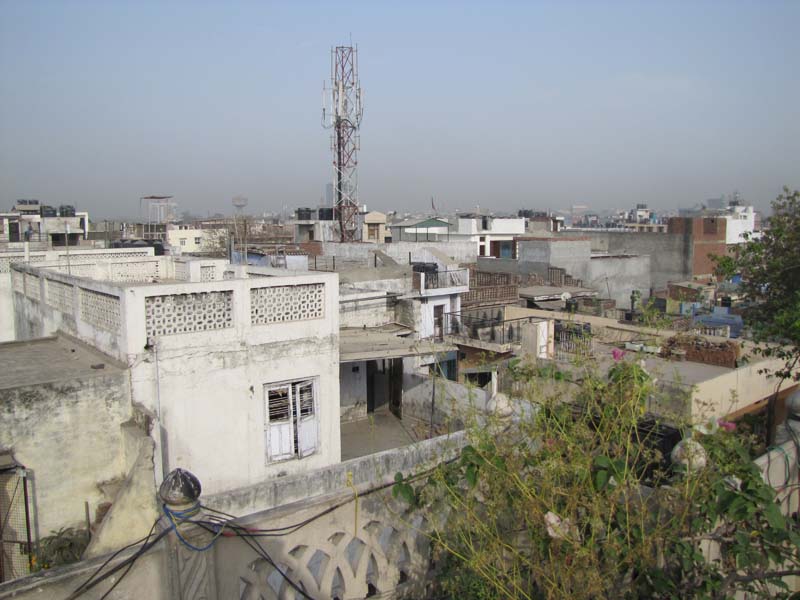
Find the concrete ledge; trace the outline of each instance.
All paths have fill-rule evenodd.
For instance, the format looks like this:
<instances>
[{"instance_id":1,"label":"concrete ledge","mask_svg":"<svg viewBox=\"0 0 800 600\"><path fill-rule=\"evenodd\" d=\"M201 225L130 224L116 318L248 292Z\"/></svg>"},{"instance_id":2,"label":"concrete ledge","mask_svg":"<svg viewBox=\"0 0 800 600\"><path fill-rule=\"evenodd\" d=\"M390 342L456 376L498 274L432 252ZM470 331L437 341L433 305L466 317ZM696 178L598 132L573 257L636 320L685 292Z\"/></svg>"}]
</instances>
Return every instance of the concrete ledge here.
<instances>
[{"instance_id":1,"label":"concrete ledge","mask_svg":"<svg viewBox=\"0 0 800 600\"><path fill-rule=\"evenodd\" d=\"M348 474L352 474L352 484L361 490L393 481L395 473L400 471L405 474L454 457L466 443L466 434L462 431L420 442L401 448L389 450L343 462L338 464L296 475L271 479L255 485L205 497L202 502L211 508L239 516L266 510L304 499L308 499L350 489L348 482Z\"/></svg>"}]
</instances>

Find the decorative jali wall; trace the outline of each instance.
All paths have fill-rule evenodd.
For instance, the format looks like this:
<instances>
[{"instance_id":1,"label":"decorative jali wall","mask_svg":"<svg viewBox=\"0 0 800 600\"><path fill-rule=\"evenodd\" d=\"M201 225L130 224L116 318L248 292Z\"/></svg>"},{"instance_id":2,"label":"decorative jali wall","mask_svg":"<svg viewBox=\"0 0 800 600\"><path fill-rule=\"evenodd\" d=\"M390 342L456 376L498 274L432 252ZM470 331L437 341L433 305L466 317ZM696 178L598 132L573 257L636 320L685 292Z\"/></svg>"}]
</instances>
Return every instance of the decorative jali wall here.
<instances>
[{"instance_id":1,"label":"decorative jali wall","mask_svg":"<svg viewBox=\"0 0 800 600\"><path fill-rule=\"evenodd\" d=\"M223 291L155 296L145 298L146 330L149 337L222 329L233 327L232 303L233 291Z\"/></svg>"},{"instance_id":2,"label":"decorative jali wall","mask_svg":"<svg viewBox=\"0 0 800 600\"><path fill-rule=\"evenodd\" d=\"M81 288L79 289L80 307L80 315L82 320L91 325L97 328L116 333L120 331L121 320L120 315L120 301L118 297L108 294Z\"/></svg>"},{"instance_id":3,"label":"decorative jali wall","mask_svg":"<svg viewBox=\"0 0 800 600\"><path fill-rule=\"evenodd\" d=\"M279 322L299 321L324 317L324 283L313 284L269 287L265 288L254 288L250 290L251 302L251 323L255 325Z\"/></svg>"},{"instance_id":4,"label":"decorative jali wall","mask_svg":"<svg viewBox=\"0 0 800 600\"><path fill-rule=\"evenodd\" d=\"M181 589L180 598L235 598L241 600L299 600L303 598L286 580L290 579L312 598L341 600L374 596L388 598L421 598L431 577L430 544L426 533L428 525L421 515L407 510L406 505L396 502L387 489L354 502L336 498L342 505L323 517L285 536L259 538L259 544L276 566L238 538L220 538L210 553L198 553L178 545L176 563ZM269 528L298 521L333 507L334 499L323 503L305 504L299 511L283 511L284 518L275 518L271 511L245 521L248 528ZM203 537L195 530L186 532L194 544L203 544Z\"/></svg>"},{"instance_id":5,"label":"decorative jali wall","mask_svg":"<svg viewBox=\"0 0 800 600\"><path fill-rule=\"evenodd\" d=\"M48 305L63 313L72 314L74 309L74 303L73 286L54 280L46 279L46 301Z\"/></svg>"}]
</instances>

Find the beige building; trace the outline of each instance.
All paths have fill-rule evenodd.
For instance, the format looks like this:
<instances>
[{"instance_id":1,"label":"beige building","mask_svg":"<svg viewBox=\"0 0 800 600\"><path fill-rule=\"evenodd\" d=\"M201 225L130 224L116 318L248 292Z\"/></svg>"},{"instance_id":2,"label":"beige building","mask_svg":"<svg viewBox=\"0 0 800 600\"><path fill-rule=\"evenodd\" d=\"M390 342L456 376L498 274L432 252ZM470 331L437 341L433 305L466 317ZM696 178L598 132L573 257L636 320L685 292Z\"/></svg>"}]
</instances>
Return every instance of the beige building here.
<instances>
[{"instance_id":1,"label":"beige building","mask_svg":"<svg viewBox=\"0 0 800 600\"><path fill-rule=\"evenodd\" d=\"M220 248L224 248L227 237L227 231L224 229L198 229L183 225L176 225L174 226L168 226L166 233L166 242L173 250L173 254L198 253L211 252Z\"/></svg>"},{"instance_id":2,"label":"beige building","mask_svg":"<svg viewBox=\"0 0 800 600\"><path fill-rule=\"evenodd\" d=\"M391 233L386 226L387 218L385 214L377 211L370 211L363 215L363 226L362 241L368 242L379 243L385 242L387 237L391 238Z\"/></svg>"}]
</instances>

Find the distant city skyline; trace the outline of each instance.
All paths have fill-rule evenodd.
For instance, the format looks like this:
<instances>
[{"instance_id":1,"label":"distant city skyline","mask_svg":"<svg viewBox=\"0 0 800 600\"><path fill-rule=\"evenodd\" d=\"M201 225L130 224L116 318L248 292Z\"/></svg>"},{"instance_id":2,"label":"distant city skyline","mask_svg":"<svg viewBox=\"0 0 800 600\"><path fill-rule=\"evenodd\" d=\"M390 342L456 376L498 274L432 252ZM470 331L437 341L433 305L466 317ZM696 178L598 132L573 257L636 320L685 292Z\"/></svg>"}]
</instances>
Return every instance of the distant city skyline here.
<instances>
[{"instance_id":1,"label":"distant city skyline","mask_svg":"<svg viewBox=\"0 0 800 600\"><path fill-rule=\"evenodd\" d=\"M8 210L17 198L37 198L45 204L73 204L97 219L139 215L139 197L152 194L174 195L180 213L230 213L233 196L247 196L251 214L318 205L331 178L330 133L320 125L322 84L329 76L330 46L357 43L365 104L360 153L360 202L377 211L430 212L432 195L440 213L480 206L487 211L564 210L581 203L596 211L630 208L642 202L659 211L675 210L738 191L746 202L765 212L782 187L800 188L800 39L794 30L800 19L799 2L593 3L368 3L360 4L294 3L0 2L0 211Z\"/></svg>"}]
</instances>

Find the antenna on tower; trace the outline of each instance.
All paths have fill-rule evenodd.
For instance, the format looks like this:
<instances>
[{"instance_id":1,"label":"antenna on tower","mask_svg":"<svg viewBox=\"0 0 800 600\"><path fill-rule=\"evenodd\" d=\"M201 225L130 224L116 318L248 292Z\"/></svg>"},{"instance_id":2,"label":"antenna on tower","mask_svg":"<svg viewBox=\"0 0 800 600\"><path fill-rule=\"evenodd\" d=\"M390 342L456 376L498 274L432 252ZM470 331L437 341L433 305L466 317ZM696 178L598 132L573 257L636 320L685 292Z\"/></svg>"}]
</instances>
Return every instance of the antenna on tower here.
<instances>
[{"instance_id":1,"label":"antenna on tower","mask_svg":"<svg viewBox=\"0 0 800 600\"><path fill-rule=\"evenodd\" d=\"M237 220L242 222L243 209L248 205L248 198L241 196L236 196L232 199L232 203L235 208L234 221L234 249L236 244L236 238L238 238L240 243L240 263L247 264L247 241L246 239L247 231L246 223L242 223L243 235L239 235Z\"/></svg>"},{"instance_id":2,"label":"antenna on tower","mask_svg":"<svg viewBox=\"0 0 800 600\"><path fill-rule=\"evenodd\" d=\"M331 49L331 87L329 91L323 84L322 126L332 130L331 143L334 170L333 174L334 204L340 229L340 240L344 242L357 241L360 236L357 220L359 209L358 196L357 153L360 148L359 130L363 111L363 96L358 75L357 47L352 46L352 40L350 46L338 46Z\"/></svg>"}]
</instances>

